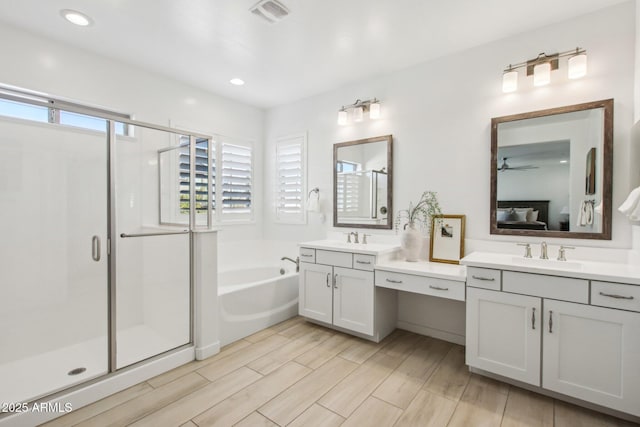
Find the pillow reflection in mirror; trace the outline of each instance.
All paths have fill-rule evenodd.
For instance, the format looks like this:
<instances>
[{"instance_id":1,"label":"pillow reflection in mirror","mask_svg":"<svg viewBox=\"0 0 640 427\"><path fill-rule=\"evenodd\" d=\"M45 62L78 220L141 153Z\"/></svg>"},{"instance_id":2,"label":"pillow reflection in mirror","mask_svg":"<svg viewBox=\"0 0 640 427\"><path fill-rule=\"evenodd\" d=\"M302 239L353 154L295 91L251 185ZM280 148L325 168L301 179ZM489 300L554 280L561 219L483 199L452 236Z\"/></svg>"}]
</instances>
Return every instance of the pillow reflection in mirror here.
<instances>
[{"instance_id":1,"label":"pillow reflection in mirror","mask_svg":"<svg viewBox=\"0 0 640 427\"><path fill-rule=\"evenodd\" d=\"M509 209L497 209L496 215L497 217L497 221L502 222L500 221L505 221L509 220L507 219L509 215Z\"/></svg>"},{"instance_id":2,"label":"pillow reflection in mirror","mask_svg":"<svg viewBox=\"0 0 640 427\"><path fill-rule=\"evenodd\" d=\"M537 221L538 216L539 212L538 210L534 210L532 209L527 212L526 219L527 222L533 222Z\"/></svg>"}]
</instances>

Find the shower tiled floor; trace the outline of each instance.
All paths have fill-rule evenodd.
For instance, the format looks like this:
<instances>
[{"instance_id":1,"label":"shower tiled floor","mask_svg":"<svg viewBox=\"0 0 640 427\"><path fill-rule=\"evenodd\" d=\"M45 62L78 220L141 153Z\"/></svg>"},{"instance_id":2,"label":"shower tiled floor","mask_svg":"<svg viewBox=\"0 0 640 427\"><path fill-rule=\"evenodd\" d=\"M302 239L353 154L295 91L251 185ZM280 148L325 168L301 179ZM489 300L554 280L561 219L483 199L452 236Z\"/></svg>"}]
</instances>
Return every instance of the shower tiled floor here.
<instances>
[{"instance_id":1,"label":"shower tiled floor","mask_svg":"<svg viewBox=\"0 0 640 427\"><path fill-rule=\"evenodd\" d=\"M308 323L296 317L227 346L216 356L206 360L192 362L52 421L48 426L204 426L208 425L267 426L436 426L594 426L630 426L634 424L533 393L470 373L464 363L464 347L399 330L378 344L366 341Z\"/></svg>"}]
</instances>

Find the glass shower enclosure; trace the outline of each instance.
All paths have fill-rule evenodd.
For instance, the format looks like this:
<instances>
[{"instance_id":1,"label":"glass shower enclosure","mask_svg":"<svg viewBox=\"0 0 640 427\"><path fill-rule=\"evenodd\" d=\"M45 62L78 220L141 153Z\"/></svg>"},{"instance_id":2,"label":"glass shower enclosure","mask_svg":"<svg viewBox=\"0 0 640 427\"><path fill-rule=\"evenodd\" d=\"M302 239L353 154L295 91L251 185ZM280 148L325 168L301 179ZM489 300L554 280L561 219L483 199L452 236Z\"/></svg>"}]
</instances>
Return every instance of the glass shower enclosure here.
<instances>
[{"instance_id":1,"label":"glass shower enclosure","mask_svg":"<svg viewBox=\"0 0 640 427\"><path fill-rule=\"evenodd\" d=\"M0 223L0 345L0 402L30 402L64 389L110 374L126 367L191 344L193 335L192 231L198 226L205 228L211 226L210 137L139 122L81 106L2 89L0 95L0 206L3 213ZM172 221L165 221L166 212L171 212Z\"/></svg>"}]
</instances>

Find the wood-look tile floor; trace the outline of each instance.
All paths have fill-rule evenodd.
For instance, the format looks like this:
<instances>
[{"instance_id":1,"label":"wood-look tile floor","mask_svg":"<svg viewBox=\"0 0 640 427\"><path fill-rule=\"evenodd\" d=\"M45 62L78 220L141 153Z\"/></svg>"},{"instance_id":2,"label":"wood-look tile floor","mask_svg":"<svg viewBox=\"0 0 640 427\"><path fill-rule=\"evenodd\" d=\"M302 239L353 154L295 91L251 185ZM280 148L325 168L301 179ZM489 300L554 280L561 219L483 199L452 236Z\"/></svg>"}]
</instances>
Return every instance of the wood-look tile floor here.
<instances>
[{"instance_id":1,"label":"wood-look tile floor","mask_svg":"<svg viewBox=\"0 0 640 427\"><path fill-rule=\"evenodd\" d=\"M470 373L464 363L464 347L397 329L379 345L312 324L296 317L224 347L218 355L203 361L192 362L52 421L46 426L241 426L248 427L271 426L376 426L450 426L454 427L495 426L509 427L518 426L630 426L634 424L565 403Z\"/></svg>"}]
</instances>

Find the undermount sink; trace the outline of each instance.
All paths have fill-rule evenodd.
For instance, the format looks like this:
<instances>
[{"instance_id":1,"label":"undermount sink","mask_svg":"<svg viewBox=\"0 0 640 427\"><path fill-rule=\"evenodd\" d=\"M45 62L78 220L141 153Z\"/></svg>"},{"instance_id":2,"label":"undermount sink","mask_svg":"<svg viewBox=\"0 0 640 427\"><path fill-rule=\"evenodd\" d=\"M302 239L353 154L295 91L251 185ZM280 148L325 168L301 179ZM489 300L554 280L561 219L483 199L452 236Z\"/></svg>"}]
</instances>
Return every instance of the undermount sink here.
<instances>
[{"instance_id":1,"label":"undermount sink","mask_svg":"<svg viewBox=\"0 0 640 427\"><path fill-rule=\"evenodd\" d=\"M515 264L526 266L546 268L563 269L581 269L583 265L579 262L571 261L562 261L545 259L535 258L514 257L512 260Z\"/></svg>"},{"instance_id":2,"label":"undermount sink","mask_svg":"<svg viewBox=\"0 0 640 427\"><path fill-rule=\"evenodd\" d=\"M365 244L361 243L351 243L335 240L321 240L319 241L306 242L299 244L301 246L318 249L355 252L366 253L377 255L393 251L399 248L396 244L376 243L369 243Z\"/></svg>"}]
</instances>

